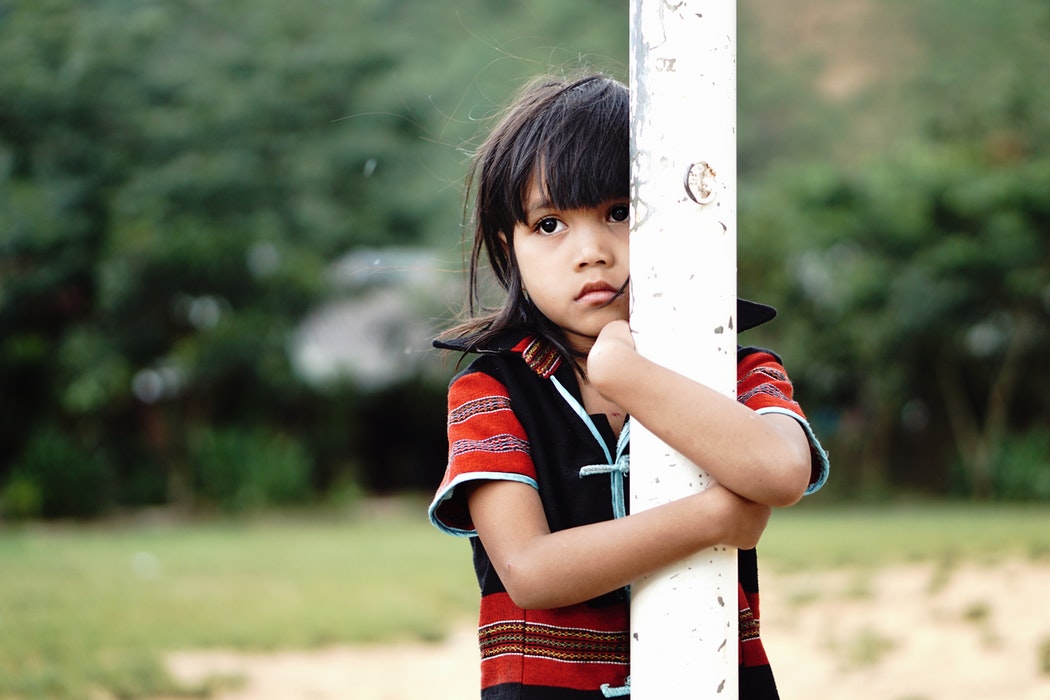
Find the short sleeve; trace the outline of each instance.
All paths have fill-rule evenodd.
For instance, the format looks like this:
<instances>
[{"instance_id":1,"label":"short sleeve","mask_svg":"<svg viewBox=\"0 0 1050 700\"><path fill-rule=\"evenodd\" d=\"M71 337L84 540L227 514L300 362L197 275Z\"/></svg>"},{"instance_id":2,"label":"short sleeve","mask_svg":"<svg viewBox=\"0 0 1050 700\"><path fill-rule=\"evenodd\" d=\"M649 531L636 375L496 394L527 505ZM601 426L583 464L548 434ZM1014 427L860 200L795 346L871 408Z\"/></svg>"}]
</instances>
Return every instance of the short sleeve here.
<instances>
[{"instance_id":1,"label":"short sleeve","mask_svg":"<svg viewBox=\"0 0 1050 700\"><path fill-rule=\"evenodd\" d=\"M443 532L461 536L472 536L476 534L461 486L469 482L483 480L511 480L537 487L535 468L531 459L527 435L513 411L509 395L502 383L485 373L470 370L454 379L448 391L448 435L449 451L446 472L428 511L431 522Z\"/></svg>"},{"instance_id":2,"label":"short sleeve","mask_svg":"<svg viewBox=\"0 0 1050 700\"><path fill-rule=\"evenodd\" d=\"M787 373L778 357L769 351L758 349L745 349L738 361L737 400L758 413L781 413L797 419L807 436L810 446L812 469L807 495L819 490L827 480L830 467L827 454L821 445L800 406L793 398L793 387Z\"/></svg>"}]
</instances>

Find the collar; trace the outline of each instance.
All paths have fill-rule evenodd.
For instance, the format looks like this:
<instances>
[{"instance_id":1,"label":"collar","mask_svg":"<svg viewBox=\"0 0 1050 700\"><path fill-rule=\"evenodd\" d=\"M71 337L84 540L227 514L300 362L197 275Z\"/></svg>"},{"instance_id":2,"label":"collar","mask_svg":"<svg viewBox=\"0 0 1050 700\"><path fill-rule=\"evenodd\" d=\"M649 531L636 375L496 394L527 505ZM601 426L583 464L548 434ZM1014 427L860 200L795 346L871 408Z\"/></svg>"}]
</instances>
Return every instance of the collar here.
<instances>
[{"instance_id":1,"label":"collar","mask_svg":"<svg viewBox=\"0 0 1050 700\"><path fill-rule=\"evenodd\" d=\"M561 356L552 344L519 328L520 329L508 329L482 346L476 345L468 338L458 338L432 341L435 348L465 353L496 354L507 352L519 353L530 367L540 376L547 378L556 372L561 363ZM737 319L738 333L752 329L773 319L778 312L774 307L745 299L737 298Z\"/></svg>"},{"instance_id":2,"label":"collar","mask_svg":"<svg viewBox=\"0 0 1050 700\"><path fill-rule=\"evenodd\" d=\"M482 345L475 342L470 336L445 339L436 339L431 343L434 348L464 353L489 354L497 354L507 352L514 349L524 338L529 337L528 331L520 329L506 329L494 338L488 340Z\"/></svg>"},{"instance_id":3,"label":"collar","mask_svg":"<svg viewBox=\"0 0 1050 700\"><path fill-rule=\"evenodd\" d=\"M476 346L471 343L469 338L457 338L446 340L436 340L432 343L435 348L465 353L492 354L512 353L519 354L526 363L535 373L544 378L549 378L561 367L562 359L556 347L548 341L520 330L516 331L508 330L482 346Z\"/></svg>"},{"instance_id":4,"label":"collar","mask_svg":"<svg viewBox=\"0 0 1050 700\"><path fill-rule=\"evenodd\" d=\"M777 309L771 306L741 298L737 298L737 310L738 332L743 332L763 324L773 319L777 314Z\"/></svg>"},{"instance_id":5,"label":"collar","mask_svg":"<svg viewBox=\"0 0 1050 700\"><path fill-rule=\"evenodd\" d=\"M537 337L527 336L512 348L512 352L520 352L524 361L535 373L544 378L550 378L557 370L561 364L562 358L556 347L548 341Z\"/></svg>"}]
</instances>

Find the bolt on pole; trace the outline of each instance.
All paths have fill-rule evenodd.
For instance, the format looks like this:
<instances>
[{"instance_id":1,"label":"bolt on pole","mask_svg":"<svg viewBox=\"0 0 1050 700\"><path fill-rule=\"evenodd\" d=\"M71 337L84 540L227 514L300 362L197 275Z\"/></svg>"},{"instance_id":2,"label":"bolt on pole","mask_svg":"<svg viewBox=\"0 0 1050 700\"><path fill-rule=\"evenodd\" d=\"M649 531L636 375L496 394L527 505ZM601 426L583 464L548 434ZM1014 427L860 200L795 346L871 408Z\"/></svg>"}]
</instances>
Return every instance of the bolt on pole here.
<instances>
[{"instance_id":1,"label":"bolt on pole","mask_svg":"<svg viewBox=\"0 0 1050 700\"><path fill-rule=\"evenodd\" d=\"M631 0L630 33L632 231L631 236L631 324L639 352L659 363L730 396L736 395L736 0ZM719 545L636 582L632 588L631 695L634 700L660 700L683 697L726 700L738 698L738 613L736 549ZM632 426L630 507L636 513L708 488L712 479L637 423Z\"/></svg>"}]
</instances>

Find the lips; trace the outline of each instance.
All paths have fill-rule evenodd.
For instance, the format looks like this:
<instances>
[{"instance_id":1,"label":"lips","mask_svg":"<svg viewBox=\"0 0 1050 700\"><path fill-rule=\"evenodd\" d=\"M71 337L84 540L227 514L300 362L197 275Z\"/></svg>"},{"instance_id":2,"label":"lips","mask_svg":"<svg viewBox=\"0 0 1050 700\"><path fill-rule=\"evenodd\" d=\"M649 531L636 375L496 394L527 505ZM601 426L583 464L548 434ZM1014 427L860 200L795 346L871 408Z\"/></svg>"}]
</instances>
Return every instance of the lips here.
<instances>
[{"instance_id":1,"label":"lips","mask_svg":"<svg viewBox=\"0 0 1050 700\"><path fill-rule=\"evenodd\" d=\"M596 281L585 284L575 298L575 302L591 305L602 305L607 304L613 300L619 292L619 289L604 281Z\"/></svg>"}]
</instances>

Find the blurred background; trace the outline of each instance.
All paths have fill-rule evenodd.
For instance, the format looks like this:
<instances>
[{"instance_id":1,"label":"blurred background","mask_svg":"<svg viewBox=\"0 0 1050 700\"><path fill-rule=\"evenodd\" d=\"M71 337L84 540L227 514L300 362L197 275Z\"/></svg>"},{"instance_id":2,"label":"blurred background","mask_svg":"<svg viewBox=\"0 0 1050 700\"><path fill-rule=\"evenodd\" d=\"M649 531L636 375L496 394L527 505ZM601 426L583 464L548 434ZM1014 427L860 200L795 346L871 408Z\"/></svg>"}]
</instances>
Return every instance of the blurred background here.
<instances>
[{"instance_id":1,"label":"blurred background","mask_svg":"<svg viewBox=\"0 0 1050 700\"><path fill-rule=\"evenodd\" d=\"M486 120L524 80L540 72L588 66L626 79L627 22L603 2L376 2L286 2L0 1L0 417L0 497L4 518L86 516L145 506L240 508L314 501L340 493L431 489L444 466L443 389L452 368L427 343L461 306L462 174ZM836 467L828 492L843 497L881 497L901 492L980 499L1050 499L1050 343L1050 84L1050 11L1036 0L997 4L974 1L758 3L739 4L740 294L779 305L781 320L745 341L772 345L782 354Z\"/></svg>"},{"instance_id":2,"label":"blurred background","mask_svg":"<svg viewBox=\"0 0 1050 700\"><path fill-rule=\"evenodd\" d=\"M462 307L463 174L490 117L525 80L539 73L588 67L627 79L627 8L595 0L279 2L275 0L0 0L0 527L9 534L32 523L96 523L143 512L193 516L367 508L376 496L432 493L445 465L445 388L457 361L430 350L429 341ZM740 339L782 353L804 407L831 455L833 471L823 502L1050 502L1050 10L1044 0L973 0L800 0L790 3L739 2L739 293L780 307L779 320Z\"/></svg>"},{"instance_id":3,"label":"blurred background","mask_svg":"<svg viewBox=\"0 0 1050 700\"><path fill-rule=\"evenodd\" d=\"M443 391L453 365L429 350L429 340L461 306L462 175L485 121L525 79L539 72L589 66L626 78L626 17L598 2L312 2L306 8L279 2L4 1L0 5L0 496L4 519L102 515L114 509L161 505L231 509L316 501L340 493L431 490L444 466ZM846 498L880 498L899 493L982 499L1050 499L1050 343L1050 96L1044 71L1050 64L1050 12L1042 2L805 2L767 6L752 0L739 3L740 292L780 307L780 321L744 340L780 350L836 467L827 493Z\"/></svg>"}]
</instances>

